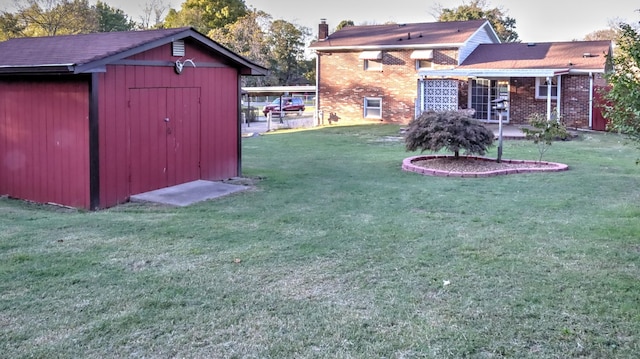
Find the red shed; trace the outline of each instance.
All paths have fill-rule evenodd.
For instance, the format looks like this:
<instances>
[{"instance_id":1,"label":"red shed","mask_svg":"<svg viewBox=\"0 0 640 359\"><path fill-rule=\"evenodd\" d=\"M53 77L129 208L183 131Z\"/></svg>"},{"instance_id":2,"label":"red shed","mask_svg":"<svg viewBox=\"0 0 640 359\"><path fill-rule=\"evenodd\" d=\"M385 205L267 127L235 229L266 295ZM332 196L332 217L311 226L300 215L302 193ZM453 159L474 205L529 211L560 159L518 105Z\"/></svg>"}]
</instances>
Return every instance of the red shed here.
<instances>
[{"instance_id":1,"label":"red shed","mask_svg":"<svg viewBox=\"0 0 640 359\"><path fill-rule=\"evenodd\" d=\"M241 175L240 78L244 75L266 75L266 69L236 54L191 28L172 29L13 39L0 43L0 131L0 194L43 203L53 203L92 210L109 207L128 201L131 195L200 179L219 180Z\"/></svg>"}]
</instances>

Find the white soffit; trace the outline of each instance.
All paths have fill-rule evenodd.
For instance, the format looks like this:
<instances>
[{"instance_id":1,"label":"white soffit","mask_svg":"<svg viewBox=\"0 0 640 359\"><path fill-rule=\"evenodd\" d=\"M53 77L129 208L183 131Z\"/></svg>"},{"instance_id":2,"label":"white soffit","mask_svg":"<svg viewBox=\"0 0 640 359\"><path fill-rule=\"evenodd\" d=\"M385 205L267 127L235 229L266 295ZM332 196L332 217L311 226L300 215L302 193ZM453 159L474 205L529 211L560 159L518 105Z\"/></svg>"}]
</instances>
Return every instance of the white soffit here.
<instances>
[{"instance_id":1,"label":"white soffit","mask_svg":"<svg viewBox=\"0 0 640 359\"><path fill-rule=\"evenodd\" d=\"M567 74L569 73L569 69L461 69L440 70L427 70L419 71L419 76L424 77L452 76L475 77L487 78L496 77L548 77Z\"/></svg>"},{"instance_id":2,"label":"white soffit","mask_svg":"<svg viewBox=\"0 0 640 359\"><path fill-rule=\"evenodd\" d=\"M364 51L360 53L359 58L360 59L374 60L378 60L382 59L382 51Z\"/></svg>"},{"instance_id":3,"label":"white soffit","mask_svg":"<svg viewBox=\"0 0 640 359\"><path fill-rule=\"evenodd\" d=\"M423 60L428 59L433 59L433 50L414 50L410 56L411 59L419 59Z\"/></svg>"}]
</instances>

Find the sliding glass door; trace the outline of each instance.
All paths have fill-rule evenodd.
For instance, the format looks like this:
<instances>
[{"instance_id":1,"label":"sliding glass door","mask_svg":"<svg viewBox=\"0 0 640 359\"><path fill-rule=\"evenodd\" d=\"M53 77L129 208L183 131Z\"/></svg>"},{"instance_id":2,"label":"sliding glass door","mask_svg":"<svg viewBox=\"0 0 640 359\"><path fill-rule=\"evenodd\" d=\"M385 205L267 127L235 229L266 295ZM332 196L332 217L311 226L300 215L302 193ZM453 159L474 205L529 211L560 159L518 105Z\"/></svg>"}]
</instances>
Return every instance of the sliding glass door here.
<instances>
[{"instance_id":1,"label":"sliding glass door","mask_svg":"<svg viewBox=\"0 0 640 359\"><path fill-rule=\"evenodd\" d=\"M470 98L470 107L475 110L475 118L482 121L491 122L499 122L499 113L492 108L492 101L499 98L509 100L509 79L503 79L493 80L487 79L471 79ZM509 123L509 111L506 111L503 115L503 123Z\"/></svg>"}]
</instances>

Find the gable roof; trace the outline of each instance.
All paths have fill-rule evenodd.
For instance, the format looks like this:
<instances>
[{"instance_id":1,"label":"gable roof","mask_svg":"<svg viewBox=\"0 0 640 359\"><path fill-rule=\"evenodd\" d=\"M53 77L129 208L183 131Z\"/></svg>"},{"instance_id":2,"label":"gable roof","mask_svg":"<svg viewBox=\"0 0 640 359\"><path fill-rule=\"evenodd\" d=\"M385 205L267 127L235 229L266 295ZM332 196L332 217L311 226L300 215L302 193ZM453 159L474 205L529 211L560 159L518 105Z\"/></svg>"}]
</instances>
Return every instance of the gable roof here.
<instances>
[{"instance_id":1,"label":"gable roof","mask_svg":"<svg viewBox=\"0 0 640 359\"><path fill-rule=\"evenodd\" d=\"M494 37L494 41L499 42L498 37L487 20L472 20L470 21L434 22L426 23L394 24L357 26L347 26L333 33L323 40L319 40L313 43L309 47L317 51L328 50L399 48L428 48L452 46L461 46L475 34L486 27L490 36Z\"/></svg>"},{"instance_id":2,"label":"gable roof","mask_svg":"<svg viewBox=\"0 0 640 359\"><path fill-rule=\"evenodd\" d=\"M214 53L225 57L235 66L246 70L247 74L254 75L264 75L268 70L244 58L198 32L194 28L184 27L180 28L153 30L97 33L59 36L14 38L0 43L0 73L82 73L95 71L108 64L147 50L167 44L177 40L192 38Z\"/></svg>"},{"instance_id":3,"label":"gable roof","mask_svg":"<svg viewBox=\"0 0 640 359\"><path fill-rule=\"evenodd\" d=\"M483 76L488 77L551 76L570 73L603 73L607 70L608 58L612 50L612 41L573 41L571 42L520 43L486 44L481 44L458 66L452 70L432 71L426 70L421 72L420 75L453 76Z\"/></svg>"}]
</instances>

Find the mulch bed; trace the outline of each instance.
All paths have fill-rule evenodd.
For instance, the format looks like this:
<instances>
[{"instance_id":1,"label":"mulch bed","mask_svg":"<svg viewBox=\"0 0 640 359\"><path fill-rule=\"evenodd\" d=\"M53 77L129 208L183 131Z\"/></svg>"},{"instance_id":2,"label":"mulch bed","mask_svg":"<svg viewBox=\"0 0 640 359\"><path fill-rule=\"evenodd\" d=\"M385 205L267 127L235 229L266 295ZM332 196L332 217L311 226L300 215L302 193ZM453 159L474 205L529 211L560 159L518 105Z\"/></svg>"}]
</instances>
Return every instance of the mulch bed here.
<instances>
[{"instance_id":1,"label":"mulch bed","mask_svg":"<svg viewBox=\"0 0 640 359\"><path fill-rule=\"evenodd\" d=\"M419 173L424 175L448 177L487 177L510 174L540 172L555 172L567 170L569 166L559 163L542 161L520 160L504 159L499 163L493 158L470 156L462 156L456 159L454 156L442 155L424 155L409 157L403 161L402 170Z\"/></svg>"}]
</instances>

